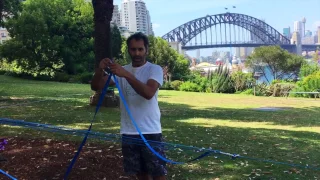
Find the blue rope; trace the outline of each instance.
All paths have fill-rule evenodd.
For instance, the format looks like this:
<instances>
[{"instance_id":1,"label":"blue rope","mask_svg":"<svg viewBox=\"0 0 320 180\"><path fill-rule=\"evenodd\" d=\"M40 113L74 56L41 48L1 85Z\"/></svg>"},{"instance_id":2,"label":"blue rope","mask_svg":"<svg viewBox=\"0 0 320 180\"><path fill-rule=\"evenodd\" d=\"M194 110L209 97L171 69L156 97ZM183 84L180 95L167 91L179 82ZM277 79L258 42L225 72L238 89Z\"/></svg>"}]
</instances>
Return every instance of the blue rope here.
<instances>
[{"instance_id":1,"label":"blue rope","mask_svg":"<svg viewBox=\"0 0 320 180\"><path fill-rule=\"evenodd\" d=\"M239 158L246 159L254 161L284 165L288 166L314 170L319 171L320 169L314 166L306 166L298 164L294 164L263 159L259 158L255 158L244 156L237 154L228 153L217 150L214 150L210 148L202 148L191 146L185 146L187 145L169 143L147 140L150 145L154 147L161 146L167 147L167 149L178 149L178 148L186 150L193 150L194 152L198 152L213 153L230 157L233 159ZM55 132L63 134L67 134L81 136L85 135L87 132L87 130L79 130L68 128L50 125L36 123L21 121L23 120L16 120L4 118L0 118L0 124L4 124L14 126L21 126L38 130L43 130L51 132ZM115 142L119 142L138 145L145 146L145 144L142 139L138 138L124 137L114 134L106 134L98 132L90 131L89 134L90 136L87 138L100 139Z\"/></svg>"},{"instance_id":2,"label":"blue rope","mask_svg":"<svg viewBox=\"0 0 320 180\"><path fill-rule=\"evenodd\" d=\"M213 152L207 152L187 162L178 162L170 160L166 158L161 155L150 146L150 145L143 135L140 129L136 123L132 115L127 103L120 87L117 79L115 75L113 74L114 79L116 86L118 89L120 97L122 100L123 105L124 105L127 112L132 122L139 134L145 144L153 154L154 154L160 159L168 163L175 164L183 164L194 161L198 160L207 156Z\"/></svg>"},{"instance_id":3,"label":"blue rope","mask_svg":"<svg viewBox=\"0 0 320 180\"><path fill-rule=\"evenodd\" d=\"M78 157L79 156L82 149L88 137L89 133L91 130L93 123L93 122L100 107L104 99L106 91L109 85L111 78L111 76L109 76L105 85L102 91L98 104L97 104L95 113L93 118L90 123L90 126L87 132L86 133L84 138L78 149L78 150L75 155L71 162L71 163L68 168L67 171L64 176L64 179L67 179Z\"/></svg>"},{"instance_id":4,"label":"blue rope","mask_svg":"<svg viewBox=\"0 0 320 180\"><path fill-rule=\"evenodd\" d=\"M195 158L186 162L178 162L167 159L154 150L153 148L145 138L141 132L134 119L129 108L123 95L117 79L115 75L112 75L111 72L106 83L103 89L98 103L96 109L93 119L91 120L89 129L87 131L83 131L81 132L86 134L76 153L74 157L65 174L64 179L68 179L67 178L71 171L73 166L75 163L91 131L92 125L98 111L103 101L104 97L112 76L114 77L115 82L116 86L118 89L120 97L132 122L139 134L141 138L142 139L136 139L136 141L140 142L136 144L143 145L145 145L159 158L164 161L168 163L175 164L183 164L198 160L210 155L211 153L215 153L230 156L233 158L231 159L240 158L245 158L253 160L266 162L278 164L283 164L292 166L296 167L300 167L309 168L309 166L296 165L292 164L267 160L256 158L252 158L241 156L237 154L233 154L222 152L217 150L207 149L201 148L201 149L189 146L186 146L180 145L180 147L189 147L197 149L199 153L200 152L206 150L206 152ZM40 128L52 128L46 125L40 125L38 124ZM160 142L161 146L167 143ZM29 125L33 125L37 123L29 123ZM58 131L61 129L54 129L54 131ZM177 144L171 144L175 146L176 148ZM314 169L319 170L320 168L316 168ZM97 136L97 133L93 134ZM144 142L140 144L139 144L142 141ZM134 141L131 143L135 143ZM82 131L77 131L80 132Z\"/></svg>"},{"instance_id":5,"label":"blue rope","mask_svg":"<svg viewBox=\"0 0 320 180\"><path fill-rule=\"evenodd\" d=\"M18 180L16 178L12 176L0 169L0 173L4 174L4 175L13 180Z\"/></svg>"}]
</instances>

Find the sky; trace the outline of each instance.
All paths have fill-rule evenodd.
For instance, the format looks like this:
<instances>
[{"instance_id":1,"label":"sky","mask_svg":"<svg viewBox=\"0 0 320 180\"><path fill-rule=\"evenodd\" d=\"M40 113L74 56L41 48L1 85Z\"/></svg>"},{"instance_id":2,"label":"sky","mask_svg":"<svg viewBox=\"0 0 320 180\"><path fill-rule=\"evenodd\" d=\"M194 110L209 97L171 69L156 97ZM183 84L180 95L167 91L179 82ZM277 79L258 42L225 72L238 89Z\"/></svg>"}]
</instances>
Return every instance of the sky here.
<instances>
[{"instance_id":1,"label":"sky","mask_svg":"<svg viewBox=\"0 0 320 180\"><path fill-rule=\"evenodd\" d=\"M266 23L273 27L281 33L283 32L283 28L290 26L292 32L294 21L301 20L304 16L306 19L306 30L310 30L314 33L316 30L317 26L320 26L320 0L144 0L149 11L155 35L160 37L177 27L192 20L209 15L213 15L226 12L225 7L228 8L229 12L244 14L260 19L264 19ZM200 51L202 56L211 55L213 49L209 49ZM114 0L114 4L119 5L121 4L121 0ZM193 55L193 51L187 54ZM232 6L236 6L236 8L232 8Z\"/></svg>"}]
</instances>

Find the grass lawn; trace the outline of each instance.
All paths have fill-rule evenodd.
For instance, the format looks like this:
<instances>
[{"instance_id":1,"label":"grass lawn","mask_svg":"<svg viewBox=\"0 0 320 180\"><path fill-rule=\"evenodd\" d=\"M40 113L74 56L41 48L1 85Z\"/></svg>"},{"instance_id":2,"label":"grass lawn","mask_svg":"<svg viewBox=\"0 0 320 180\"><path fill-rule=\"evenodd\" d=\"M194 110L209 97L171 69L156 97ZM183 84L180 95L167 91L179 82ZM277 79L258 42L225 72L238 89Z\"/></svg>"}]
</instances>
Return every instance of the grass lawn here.
<instances>
[{"instance_id":1,"label":"grass lawn","mask_svg":"<svg viewBox=\"0 0 320 180\"><path fill-rule=\"evenodd\" d=\"M216 94L167 91L160 90L159 99L162 116L163 133L167 142L215 149L248 157L259 158L282 162L320 167L320 99L259 97L240 95ZM23 80L5 76L0 76L0 118L8 118L84 129L88 128L96 107L88 106L89 96L93 93L88 85ZM304 169L270 163L258 162L247 159L233 159L220 155L207 157L199 161L186 165L169 165L169 179L211 180L217 178L221 180L229 179L320 179L320 171ZM115 108L101 108L92 130L107 133L119 133L119 110ZM58 139L66 139L66 135L35 131L23 128L0 126L0 136L47 137ZM177 149L168 152L168 158L172 160L185 161L191 156L200 155L190 151ZM255 110L262 107L278 107L282 110L272 112ZM83 138L69 137L67 139L79 141Z\"/></svg>"}]
</instances>

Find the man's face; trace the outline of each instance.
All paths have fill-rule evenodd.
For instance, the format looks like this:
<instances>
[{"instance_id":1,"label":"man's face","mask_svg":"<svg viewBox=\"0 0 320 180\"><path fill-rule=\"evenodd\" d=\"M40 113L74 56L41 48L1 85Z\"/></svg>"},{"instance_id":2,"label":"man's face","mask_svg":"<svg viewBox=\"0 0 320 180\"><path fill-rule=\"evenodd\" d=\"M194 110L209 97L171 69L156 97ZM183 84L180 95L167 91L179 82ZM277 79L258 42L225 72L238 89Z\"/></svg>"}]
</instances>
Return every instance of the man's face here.
<instances>
[{"instance_id":1,"label":"man's face","mask_svg":"<svg viewBox=\"0 0 320 180\"><path fill-rule=\"evenodd\" d=\"M138 40L132 39L129 44L129 54L131 58L133 63L141 63L145 61L147 54L147 50L144 45L144 41L141 39L142 40Z\"/></svg>"}]
</instances>

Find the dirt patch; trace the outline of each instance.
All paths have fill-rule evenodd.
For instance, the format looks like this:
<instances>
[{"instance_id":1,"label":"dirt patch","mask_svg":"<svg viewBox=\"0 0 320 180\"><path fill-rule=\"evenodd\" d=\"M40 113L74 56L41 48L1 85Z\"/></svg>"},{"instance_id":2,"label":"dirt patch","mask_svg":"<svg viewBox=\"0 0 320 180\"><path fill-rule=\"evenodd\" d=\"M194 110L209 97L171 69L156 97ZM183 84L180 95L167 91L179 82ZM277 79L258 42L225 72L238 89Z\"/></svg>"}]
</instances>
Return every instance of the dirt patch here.
<instances>
[{"instance_id":1,"label":"dirt patch","mask_svg":"<svg viewBox=\"0 0 320 180\"><path fill-rule=\"evenodd\" d=\"M74 155L80 144L66 141L59 141L48 139L29 139L17 137L6 138L9 143L5 146L5 150L0 154L8 160L0 163L0 169L15 177L20 180L48 179L62 179ZM129 177L124 175L123 171L121 150L120 145L107 144L100 144L86 143L81 153L70 174L69 179L79 180L82 179L99 179L103 180L132 179L137 179L134 177ZM4 180L9 179L0 173L0 180Z\"/></svg>"}]
</instances>

